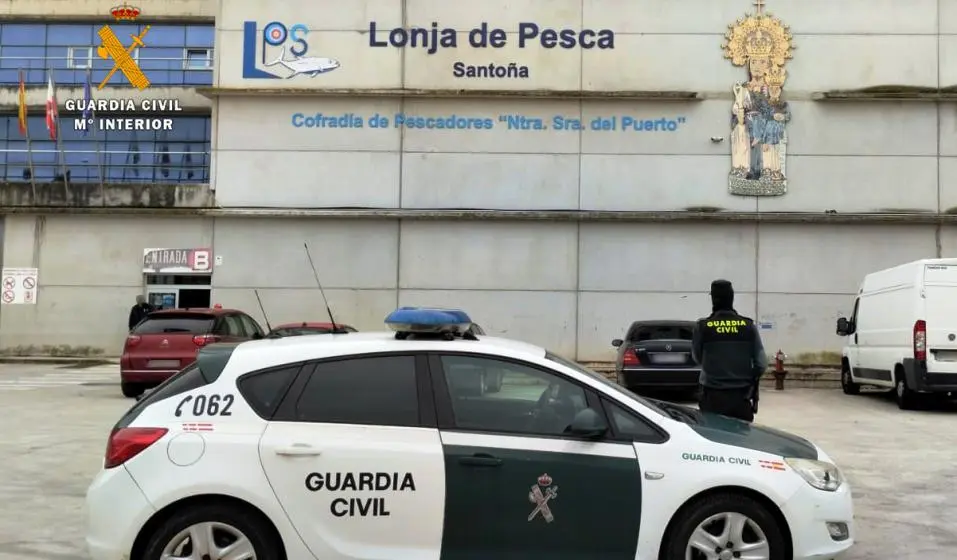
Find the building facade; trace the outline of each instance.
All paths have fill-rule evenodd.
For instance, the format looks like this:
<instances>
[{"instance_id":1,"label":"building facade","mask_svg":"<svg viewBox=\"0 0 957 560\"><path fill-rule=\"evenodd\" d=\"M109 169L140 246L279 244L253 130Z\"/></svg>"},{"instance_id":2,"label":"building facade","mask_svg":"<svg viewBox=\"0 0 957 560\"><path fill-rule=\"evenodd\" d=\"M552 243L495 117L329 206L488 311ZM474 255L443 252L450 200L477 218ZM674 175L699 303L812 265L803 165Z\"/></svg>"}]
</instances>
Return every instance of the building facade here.
<instances>
[{"instance_id":1,"label":"building facade","mask_svg":"<svg viewBox=\"0 0 957 560\"><path fill-rule=\"evenodd\" d=\"M324 310L303 244L308 244L336 318L362 329L381 328L383 317L397 305L438 305L465 308L487 331L534 342L583 361L611 359L610 341L637 319L692 319L709 313L708 283L719 276L735 282L738 311L758 320L768 347L807 361L828 361L843 343L834 333L834 319L850 312L859 281L869 271L920 258L957 255L957 0L896 2L801 0L646 0L527 0L510 2L507 9L425 0L299 3L279 1L196 3L196 17L216 18L212 82L184 86L183 96L203 95L211 109L209 182L203 197L171 180L161 159L142 186L120 172L108 195L50 213L41 204L12 206L4 219L3 266L39 268L38 304L0 307L0 348L70 345L115 354L122 344L127 311L137 293L194 295L204 281L211 301L259 315L256 290L271 322L323 319ZM169 80L186 79L192 64L189 26L177 44L185 70L168 70ZM188 154L195 137L185 132L175 149ZM154 136L152 149L162 153L165 140ZM164 266L181 268L161 279ZM5 176L17 184L16 168Z\"/></svg>"}]
</instances>

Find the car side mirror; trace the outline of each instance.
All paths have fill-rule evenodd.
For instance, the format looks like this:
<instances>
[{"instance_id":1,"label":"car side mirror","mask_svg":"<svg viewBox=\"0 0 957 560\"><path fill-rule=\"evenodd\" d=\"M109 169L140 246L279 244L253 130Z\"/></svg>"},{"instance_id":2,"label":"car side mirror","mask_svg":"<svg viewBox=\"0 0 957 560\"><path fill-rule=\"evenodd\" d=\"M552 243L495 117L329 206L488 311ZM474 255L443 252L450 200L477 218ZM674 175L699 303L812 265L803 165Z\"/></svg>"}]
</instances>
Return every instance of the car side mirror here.
<instances>
[{"instance_id":1,"label":"car side mirror","mask_svg":"<svg viewBox=\"0 0 957 560\"><path fill-rule=\"evenodd\" d=\"M596 410L587 408L578 412L565 432L572 435L590 439L596 439L605 435L608 431L608 426L603 417Z\"/></svg>"},{"instance_id":2,"label":"car side mirror","mask_svg":"<svg viewBox=\"0 0 957 560\"><path fill-rule=\"evenodd\" d=\"M849 322L846 317L842 317L837 320L836 327L836 334L840 336L848 336L851 332L851 327Z\"/></svg>"},{"instance_id":3,"label":"car side mirror","mask_svg":"<svg viewBox=\"0 0 957 560\"><path fill-rule=\"evenodd\" d=\"M623 340L621 339L613 339L611 343L613 347L619 347L623 345Z\"/></svg>"}]
</instances>

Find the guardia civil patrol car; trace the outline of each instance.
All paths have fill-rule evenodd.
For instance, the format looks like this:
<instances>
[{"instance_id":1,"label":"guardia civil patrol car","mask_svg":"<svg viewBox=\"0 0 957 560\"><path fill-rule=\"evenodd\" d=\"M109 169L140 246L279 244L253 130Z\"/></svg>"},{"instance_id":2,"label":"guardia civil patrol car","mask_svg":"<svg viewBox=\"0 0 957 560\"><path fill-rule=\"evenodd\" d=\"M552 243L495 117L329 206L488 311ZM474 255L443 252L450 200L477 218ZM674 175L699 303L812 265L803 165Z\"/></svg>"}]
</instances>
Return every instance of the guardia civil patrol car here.
<instances>
[{"instance_id":1,"label":"guardia civil patrol car","mask_svg":"<svg viewBox=\"0 0 957 560\"><path fill-rule=\"evenodd\" d=\"M104 464L88 491L88 545L94 560L527 559L833 559L849 549L855 541L851 492L840 470L819 446L787 433L636 396L573 362L528 343L476 335L465 312L402 307L386 319L393 332L329 334L214 345L201 349L197 360L134 405L118 422L109 437ZM488 391L490 376L502 381L495 391Z\"/></svg>"}]
</instances>

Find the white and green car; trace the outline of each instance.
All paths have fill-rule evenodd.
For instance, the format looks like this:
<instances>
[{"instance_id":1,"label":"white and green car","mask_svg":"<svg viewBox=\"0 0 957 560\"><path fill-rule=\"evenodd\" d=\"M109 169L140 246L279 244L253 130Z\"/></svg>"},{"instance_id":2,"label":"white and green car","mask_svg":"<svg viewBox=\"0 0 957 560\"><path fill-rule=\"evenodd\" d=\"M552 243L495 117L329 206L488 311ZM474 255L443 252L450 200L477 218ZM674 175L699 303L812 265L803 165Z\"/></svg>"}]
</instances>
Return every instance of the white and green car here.
<instances>
[{"instance_id":1,"label":"white and green car","mask_svg":"<svg viewBox=\"0 0 957 560\"><path fill-rule=\"evenodd\" d=\"M201 350L197 361L136 403L111 432L103 468L89 488L89 548L95 560L336 560L355 559L503 560L512 559L770 560L839 558L855 542L851 492L839 469L817 445L787 433L636 396L587 369L530 344L472 334L452 327L442 336L395 335L391 332L318 335L210 346ZM475 376L501 376L501 386L492 393ZM421 322L447 320L438 310L421 310Z\"/></svg>"}]
</instances>

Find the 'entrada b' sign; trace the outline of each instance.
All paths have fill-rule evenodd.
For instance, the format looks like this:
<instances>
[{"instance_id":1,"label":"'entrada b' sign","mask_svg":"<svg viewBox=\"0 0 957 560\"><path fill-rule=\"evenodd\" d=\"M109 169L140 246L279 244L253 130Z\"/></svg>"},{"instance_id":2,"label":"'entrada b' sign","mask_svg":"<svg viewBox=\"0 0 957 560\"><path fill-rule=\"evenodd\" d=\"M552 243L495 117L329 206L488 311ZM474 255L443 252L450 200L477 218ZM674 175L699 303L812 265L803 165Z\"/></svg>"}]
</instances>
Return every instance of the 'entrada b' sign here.
<instances>
[{"instance_id":1,"label":"'entrada b' sign","mask_svg":"<svg viewBox=\"0 0 957 560\"><path fill-rule=\"evenodd\" d=\"M211 249L207 248L173 249L159 248L144 249L143 269L144 273L160 274L205 273L211 272L212 261L211 256Z\"/></svg>"}]
</instances>

